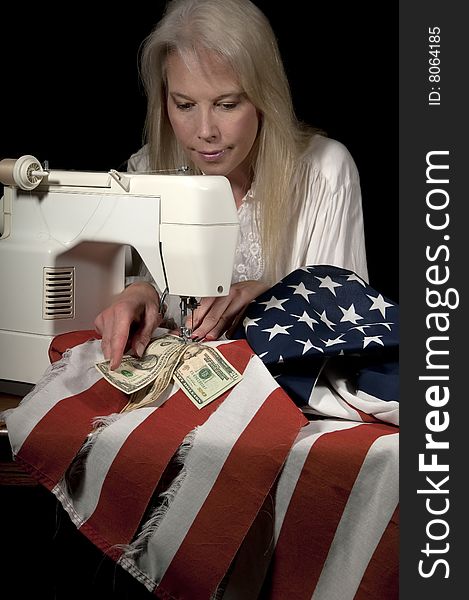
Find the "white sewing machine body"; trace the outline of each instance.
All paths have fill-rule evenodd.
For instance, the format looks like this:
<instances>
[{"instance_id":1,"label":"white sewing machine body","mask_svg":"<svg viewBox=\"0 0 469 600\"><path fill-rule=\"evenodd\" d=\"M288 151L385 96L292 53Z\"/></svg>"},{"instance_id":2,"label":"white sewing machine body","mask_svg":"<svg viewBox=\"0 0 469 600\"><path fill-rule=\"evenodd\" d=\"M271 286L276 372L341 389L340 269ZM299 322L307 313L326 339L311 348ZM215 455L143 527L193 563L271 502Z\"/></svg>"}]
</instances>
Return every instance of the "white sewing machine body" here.
<instances>
[{"instance_id":1,"label":"white sewing machine body","mask_svg":"<svg viewBox=\"0 0 469 600\"><path fill-rule=\"evenodd\" d=\"M3 228L0 221L0 291L0 380L36 383L49 364L48 349L52 338L60 333L94 328L94 318L125 285L125 246L133 246L146 265L161 292L187 297L222 296L229 292L239 227L235 203L228 180L219 176L206 176L58 171L51 170L34 189L25 191L13 185L5 186L3 201Z\"/></svg>"}]
</instances>

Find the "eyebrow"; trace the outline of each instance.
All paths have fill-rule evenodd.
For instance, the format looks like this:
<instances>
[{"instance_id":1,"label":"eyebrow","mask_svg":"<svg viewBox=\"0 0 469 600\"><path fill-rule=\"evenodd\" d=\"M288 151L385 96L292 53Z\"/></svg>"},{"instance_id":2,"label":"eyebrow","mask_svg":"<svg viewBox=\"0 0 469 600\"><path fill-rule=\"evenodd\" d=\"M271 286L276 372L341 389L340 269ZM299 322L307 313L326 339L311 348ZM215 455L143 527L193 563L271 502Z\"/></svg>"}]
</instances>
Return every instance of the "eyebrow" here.
<instances>
[{"instance_id":1,"label":"eyebrow","mask_svg":"<svg viewBox=\"0 0 469 600\"><path fill-rule=\"evenodd\" d=\"M244 97L246 93L239 91L235 91L222 94L213 99L213 101L221 101L227 98L236 97ZM181 99L193 102L194 100L190 97L182 93L178 92L170 92L170 96L174 99Z\"/></svg>"}]
</instances>

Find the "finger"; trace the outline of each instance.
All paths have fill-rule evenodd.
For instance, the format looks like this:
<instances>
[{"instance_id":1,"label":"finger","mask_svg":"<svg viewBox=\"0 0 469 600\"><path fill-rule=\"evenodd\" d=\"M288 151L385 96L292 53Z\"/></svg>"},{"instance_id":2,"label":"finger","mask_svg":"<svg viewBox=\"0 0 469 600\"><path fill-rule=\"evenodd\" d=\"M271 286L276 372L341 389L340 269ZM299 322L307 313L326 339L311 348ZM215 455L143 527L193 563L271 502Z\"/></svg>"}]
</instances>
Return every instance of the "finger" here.
<instances>
[{"instance_id":1,"label":"finger","mask_svg":"<svg viewBox=\"0 0 469 600\"><path fill-rule=\"evenodd\" d=\"M146 307L145 314L140 326L132 337L132 341L131 345L137 356L141 357L143 354L151 339L151 336L154 330L162 321L162 317L156 306L151 305Z\"/></svg>"},{"instance_id":2,"label":"finger","mask_svg":"<svg viewBox=\"0 0 469 600\"><path fill-rule=\"evenodd\" d=\"M95 331L99 334L102 335L103 327L103 318L101 312L96 318L94 322Z\"/></svg>"},{"instance_id":3,"label":"finger","mask_svg":"<svg viewBox=\"0 0 469 600\"><path fill-rule=\"evenodd\" d=\"M214 328L226 311L231 301L229 295L224 297L205 299L210 301L201 305L200 310L197 316L198 318L193 329L192 337L198 337L201 339L204 337Z\"/></svg>"},{"instance_id":4,"label":"finger","mask_svg":"<svg viewBox=\"0 0 469 600\"><path fill-rule=\"evenodd\" d=\"M237 329L240 322L245 311L241 311L243 312L238 313L227 330L225 335L229 340L231 337Z\"/></svg>"},{"instance_id":5,"label":"finger","mask_svg":"<svg viewBox=\"0 0 469 600\"><path fill-rule=\"evenodd\" d=\"M110 340L107 338L103 337L101 341L101 347L103 355L105 360L109 360L111 355L111 347Z\"/></svg>"},{"instance_id":6,"label":"finger","mask_svg":"<svg viewBox=\"0 0 469 600\"><path fill-rule=\"evenodd\" d=\"M220 338L223 333L231 326L231 319L223 315L222 315L211 329L205 333L205 339L208 341L216 340Z\"/></svg>"},{"instance_id":7,"label":"finger","mask_svg":"<svg viewBox=\"0 0 469 600\"><path fill-rule=\"evenodd\" d=\"M103 354L105 360L109 360L111 352L110 337L109 333L112 331L112 323L109 327L109 317L106 319L101 312L96 319L94 323L96 332L101 336L101 347Z\"/></svg>"},{"instance_id":8,"label":"finger","mask_svg":"<svg viewBox=\"0 0 469 600\"><path fill-rule=\"evenodd\" d=\"M186 326L194 329L200 325L206 315L213 305L219 298L210 297L206 297L201 299L198 307L194 310L191 313L187 318L186 322Z\"/></svg>"},{"instance_id":9,"label":"finger","mask_svg":"<svg viewBox=\"0 0 469 600\"><path fill-rule=\"evenodd\" d=\"M116 319L114 328L110 337L110 369L113 370L117 368L121 363L129 335L130 325L131 324L128 319Z\"/></svg>"},{"instance_id":10,"label":"finger","mask_svg":"<svg viewBox=\"0 0 469 600\"><path fill-rule=\"evenodd\" d=\"M217 339L226 331L228 335L234 331L244 313L246 306L246 302L239 294L234 294L229 296L230 300L226 306L224 312L218 317L218 321L208 330L206 331L205 336L208 340ZM208 313L202 327L210 326L210 313ZM214 316L216 317L216 313L214 312Z\"/></svg>"},{"instance_id":11,"label":"finger","mask_svg":"<svg viewBox=\"0 0 469 600\"><path fill-rule=\"evenodd\" d=\"M219 302L213 303L211 310L208 311L200 325L193 331L192 336L201 339L205 338L210 340L217 339L229 326L236 313L229 299L219 299Z\"/></svg>"}]
</instances>

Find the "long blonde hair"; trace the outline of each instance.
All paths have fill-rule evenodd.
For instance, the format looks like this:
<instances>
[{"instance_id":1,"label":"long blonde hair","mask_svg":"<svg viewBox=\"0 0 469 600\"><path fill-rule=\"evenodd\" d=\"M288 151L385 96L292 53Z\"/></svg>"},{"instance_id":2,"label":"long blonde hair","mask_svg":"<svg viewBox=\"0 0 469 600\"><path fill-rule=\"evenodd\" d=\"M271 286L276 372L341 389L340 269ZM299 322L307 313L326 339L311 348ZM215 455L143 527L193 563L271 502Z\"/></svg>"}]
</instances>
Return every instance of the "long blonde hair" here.
<instances>
[{"instance_id":1,"label":"long blonde hair","mask_svg":"<svg viewBox=\"0 0 469 600\"><path fill-rule=\"evenodd\" d=\"M171 0L163 17L143 43L141 57L141 74L148 100L145 135L149 151L150 169L177 169L188 160L173 133L166 111L166 58L170 52L195 52L201 48L213 51L229 64L236 74L245 93L261 114L261 124L257 139L250 153L251 169L254 181L257 220L264 255L265 278L273 282L278 277L276 265L282 262L281 253L287 249L285 234L289 220L296 211L294 201L295 174L298 170L304 148L311 135L298 122L294 113L289 85L280 54L276 37L266 16L249 0ZM189 164L197 174L195 165Z\"/></svg>"}]
</instances>

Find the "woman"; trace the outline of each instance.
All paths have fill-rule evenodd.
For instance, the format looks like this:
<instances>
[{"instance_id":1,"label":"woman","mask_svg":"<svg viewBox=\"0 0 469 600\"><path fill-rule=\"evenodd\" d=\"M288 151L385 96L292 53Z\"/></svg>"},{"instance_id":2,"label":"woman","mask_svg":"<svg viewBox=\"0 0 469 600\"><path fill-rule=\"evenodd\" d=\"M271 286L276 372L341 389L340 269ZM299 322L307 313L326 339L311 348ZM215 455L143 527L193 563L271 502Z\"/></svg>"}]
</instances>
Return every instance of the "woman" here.
<instances>
[{"instance_id":1,"label":"woman","mask_svg":"<svg viewBox=\"0 0 469 600\"><path fill-rule=\"evenodd\" d=\"M352 270L367 280L367 272L359 177L353 160L343 145L301 125L294 115L289 87L274 33L264 14L249 0L171 0L164 16L145 41L142 54L142 75L148 99L145 146L130 158L128 169L141 171L172 169L188 164L194 174L225 175L230 182L240 218L240 234L229 296L203 299L193 315L193 338L212 340L229 331L251 301L292 270L308 264L330 264ZM158 293L150 283L142 279L131 284L96 318L95 327L102 336L103 355L111 361L111 368L117 368L127 343L141 357L154 329L162 322ZM132 324L135 330L129 339Z\"/></svg>"}]
</instances>

